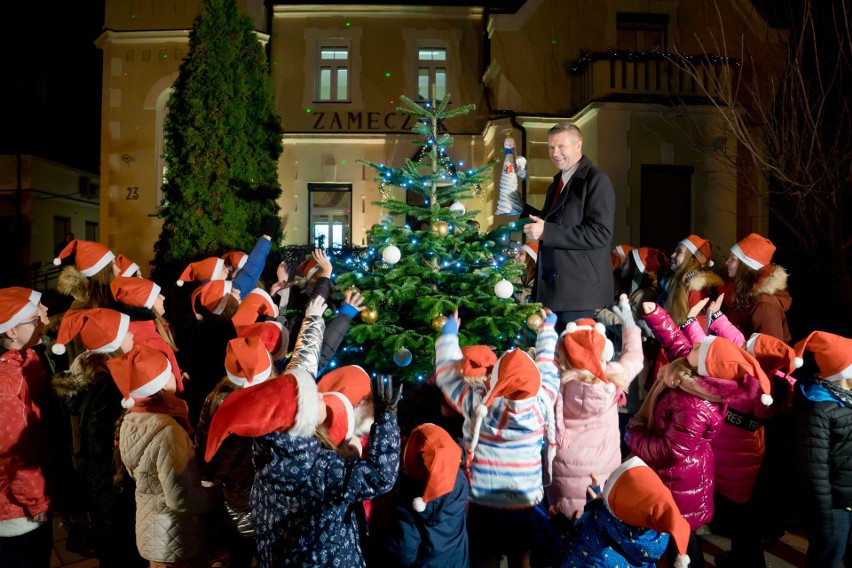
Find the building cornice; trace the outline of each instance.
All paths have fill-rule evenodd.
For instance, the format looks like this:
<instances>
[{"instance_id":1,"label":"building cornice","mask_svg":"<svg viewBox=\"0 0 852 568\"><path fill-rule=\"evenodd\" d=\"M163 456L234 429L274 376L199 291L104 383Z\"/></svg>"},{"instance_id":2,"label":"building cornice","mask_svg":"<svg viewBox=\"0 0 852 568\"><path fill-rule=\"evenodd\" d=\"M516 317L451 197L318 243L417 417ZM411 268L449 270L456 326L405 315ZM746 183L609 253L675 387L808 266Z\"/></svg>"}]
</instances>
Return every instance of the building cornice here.
<instances>
[{"instance_id":1,"label":"building cornice","mask_svg":"<svg viewBox=\"0 0 852 568\"><path fill-rule=\"evenodd\" d=\"M336 5L332 8L327 4L307 4L303 5L277 5L273 7L273 17L288 18L315 17L359 17L382 18L416 17L420 18L429 17L437 19L456 19L481 18L484 12L482 6L416 6L394 5L369 5L347 4Z\"/></svg>"},{"instance_id":2,"label":"building cornice","mask_svg":"<svg viewBox=\"0 0 852 568\"><path fill-rule=\"evenodd\" d=\"M95 45L100 49L107 45L130 45L134 44L147 45L161 43L189 43L190 29L184 29L180 30L160 30L126 31L105 30L95 41ZM259 41L264 45L268 43L270 38L269 34L255 31Z\"/></svg>"}]
</instances>

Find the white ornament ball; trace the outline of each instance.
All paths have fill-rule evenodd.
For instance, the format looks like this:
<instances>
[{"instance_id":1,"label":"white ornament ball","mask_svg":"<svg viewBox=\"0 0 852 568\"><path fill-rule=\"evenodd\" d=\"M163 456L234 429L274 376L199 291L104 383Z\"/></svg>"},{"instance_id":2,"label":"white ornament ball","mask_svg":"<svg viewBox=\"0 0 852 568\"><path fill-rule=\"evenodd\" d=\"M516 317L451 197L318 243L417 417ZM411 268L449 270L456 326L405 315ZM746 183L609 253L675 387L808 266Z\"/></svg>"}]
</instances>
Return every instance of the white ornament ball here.
<instances>
[{"instance_id":1,"label":"white ornament ball","mask_svg":"<svg viewBox=\"0 0 852 568\"><path fill-rule=\"evenodd\" d=\"M464 215L466 212L466 208L461 202L456 201L451 204L450 208L450 212L454 215Z\"/></svg>"},{"instance_id":2,"label":"white ornament ball","mask_svg":"<svg viewBox=\"0 0 852 568\"><path fill-rule=\"evenodd\" d=\"M383 260L387 263L392 265L397 263L401 258L401 252L399 248L393 245L390 245L383 250L382 254Z\"/></svg>"},{"instance_id":3,"label":"white ornament ball","mask_svg":"<svg viewBox=\"0 0 852 568\"><path fill-rule=\"evenodd\" d=\"M408 349L403 347L396 351L393 356L393 360L397 365L401 367L405 367L409 365L412 361L412 353Z\"/></svg>"},{"instance_id":4,"label":"white ornament ball","mask_svg":"<svg viewBox=\"0 0 852 568\"><path fill-rule=\"evenodd\" d=\"M392 216L388 214L383 214L379 219L379 223L384 224L393 224L394 220Z\"/></svg>"},{"instance_id":5,"label":"white ornament ball","mask_svg":"<svg viewBox=\"0 0 852 568\"><path fill-rule=\"evenodd\" d=\"M494 292L496 296L502 299L505 299L510 297L514 291L513 286L509 280L503 279L495 284L494 288Z\"/></svg>"}]
</instances>

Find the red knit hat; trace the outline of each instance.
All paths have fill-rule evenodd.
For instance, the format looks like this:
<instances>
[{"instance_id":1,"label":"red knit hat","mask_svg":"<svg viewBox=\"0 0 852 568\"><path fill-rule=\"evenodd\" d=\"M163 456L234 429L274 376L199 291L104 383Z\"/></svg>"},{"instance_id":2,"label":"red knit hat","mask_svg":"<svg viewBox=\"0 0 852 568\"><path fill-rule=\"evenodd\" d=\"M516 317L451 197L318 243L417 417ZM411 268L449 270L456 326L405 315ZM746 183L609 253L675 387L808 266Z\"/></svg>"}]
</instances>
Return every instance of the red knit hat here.
<instances>
[{"instance_id":1,"label":"red knit hat","mask_svg":"<svg viewBox=\"0 0 852 568\"><path fill-rule=\"evenodd\" d=\"M163 353L153 348L139 344L127 353L111 359L107 363L111 375L115 383L124 397L121 403L124 408L132 408L135 404L135 399L149 397L157 393L165 387L173 374L170 362Z\"/></svg>"},{"instance_id":2,"label":"red knit hat","mask_svg":"<svg viewBox=\"0 0 852 568\"><path fill-rule=\"evenodd\" d=\"M289 347L289 332L278 321L268 321L264 322L259 322L243 327L238 333L238 337L258 337L272 357L276 361L282 360Z\"/></svg>"},{"instance_id":3,"label":"red knit hat","mask_svg":"<svg viewBox=\"0 0 852 568\"><path fill-rule=\"evenodd\" d=\"M712 254L712 247L711 242L696 235L690 235L678 243L689 250L698 260L701 265L712 267L714 264L711 258Z\"/></svg>"},{"instance_id":4,"label":"red knit hat","mask_svg":"<svg viewBox=\"0 0 852 568\"><path fill-rule=\"evenodd\" d=\"M119 272L119 276L130 277L136 276L136 272L141 272L139 265L128 258L123 254L121 253L115 256L114 262Z\"/></svg>"},{"instance_id":5,"label":"red knit hat","mask_svg":"<svg viewBox=\"0 0 852 568\"><path fill-rule=\"evenodd\" d=\"M255 323L260 315L264 315L273 318L277 317L279 312L278 307L266 291L261 288L254 288L246 297L241 299L240 305L232 317L231 320L238 333L244 327Z\"/></svg>"},{"instance_id":6,"label":"red knit hat","mask_svg":"<svg viewBox=\"0 0 852 568\"><path fill-rule=\"evenodd\" d=\"M338 392L329 392L327 393L322 393L327 412L328 436L335 446L339 446L349 439L353 437L355 424L355 418L353 406L347 397Z\"/></svg>"},{"instance_id":7,"label":"red knit hat","mask_svg":"<svg viewBox=\"0 0 852 568\"><path fill-rule=\"evenodd\" d=\"M337 392L347 397L354 407L366 398L371 397L371 392L370 377L364 369L356 365L350 365L337 368L329 372L324 374L317 384L317 388L319 392Z\"/></svg>"},{"instance_id":8,"label":"red knit hat","mask_svg":"<svg viewBox=\"0 0 852 568\"><path fill-rule=\"evenodd\" d=\"M412 431L403 452L403 464L406 472L411 478L426 482L423 494L413 500L412 506L415 511L424 512L427 503L450 493L455 485L461 463L462 449L442 427L427 422L418 426Z\"/></svg>"},{"instance_id":9,"label":"red knit hat","mask_svg":"<svg viewBox=\"0 0 852 568\"><path fill-rule=\"evenodd\" d=\"M202 320L203 316L197 312L197 300L209 311L216 315L221 315L227 306L229 297L232 289L232 281L228 280L214 280L205 284L194 290L191 296L191 303L193 312L198 320Z\"/></svg>"},{"instance_id":10,"label":"red knit hat","mask_svg":"<svg viewBox=\"0 0 852 568\"><path fill-rule=\"evenodd\" d=\"M155 301L160 294L161 290L160 286L150 280L138 277L117 276L110 284L110 288L116 301L131 306L152 309Z\"/></svg>"},{"instance_id":11,"label":"red knit hat","mask_svg":"<svg viewBox=\"0 0 852 568\"><path fill-rule=\"evenodd\" d=\"M229 341L226 348L225 367L228 378L236 385L240 387L247 387L257 385L268 379L272 373L273 367L271 358L262 341L256 336L242 338L236 338Z\"/></svg>"},{"instance_id":12,"label":"red knit hat","mask_svg":"<svg viewBox=\"0 0 852 568\"><path fill-rule=\"evenodd\" d=\"M34 314L37 313L41 297L41 293L31 289L22 287L9 287L0 289L0 333L4 333L25 321Z\"/></svg>"},{"instance_id":13,"label":"red knit hat","mask_svg":"<svg viewBox=\"0 0 852 568\"><path fill-rule=\"evenodd\" d=\"M242 269L246 263L249 257L246 253L239 251L230 251L225 254L222 257L225 266L231 268L235 273Z\"/></svg>"},{"instance_id":14,"label":"red knit hat","mask_svg":"<svg viewBox=\"0 0 852 568\"><path fill-rule=\"evenodd\" d=\"M462 356L461 371L463 376L472 378L483 377L489 374L497 361L497 357L493 351L487 346L483 345L461 347Z\"/></svg>"},{"instance_id":15,"label":"red knit hat","mask_svg":"<svg viewBox=\"0 0 852 568\"><path fill-rule=\"evenodd\" d=\"M115 255L106 247L100 243L82 240L72 240L60 253L53 261L54 265L60 266L63 259L73 254L76 267L84 276L91 277L97 273L115 259Z\"/></svg>"},{"instance_id":16,"label":"red knit hat","mask_svg":"<svg viewBox=\"0 0 852 568\"><path fill-rule=\"evenodd\" d=\"M753 356L725 338L711 335L702 341L699 348L698 369L699 375L729 380L739 380L746 375L750 375L758 380L763 393L760 398L761 402L766 406L770 406L773 401L771 394L771 384L766 374L758 362Z\"/></svg>"},{"instance_id":17,"label":"red knit hat","mask_svg":"<svg viewBox=\"0 0 852 568\"><path fill-rule=\"evenodd\" d=\"M203 260L191 263L187 267L183 272L177 282L177 286L183 286L185 282L192 281L224 280L224 276L222 268L224 267L224 260L217 257L210 257Z\"/></svg>"},{"instance_id":18,"label":"red knit hat","mask_svg":"<svg viewBox=\"0 0 852 568\"><path fill-rule=\"evenodd\" d=\"M731 253L750 268L754 270L758 270L771 263L772 257L776 249L770 240L755 233L751 233L735 244L731 249Z\"/></svg>"},{"instance_id":19,"label":"red knit hat","mask_svg":"<svg viewBox=\"0 0 852 568\"><path fill-rule=\"evenodd\" d=\"M114 310L103 308L93 308L95 309L70 310L65 313L61 322L55 344L51 347L54 354L62 354L66 352L65 345L71 341L78 335L86 349L98 353L110 353L119 348L128 332L130 320L129 316Z\"/></svg>"},{"instance_id":20,"label":"red knit hat","mask_svg":"<svg viewBox=\"0 0 852 568\"><path fill-rule=\"evenodd\" d=\"M522 247L522 250L534 260L532 261L537 261L537 259L539 248L539 241L526 242Z\"/></svg>"},{"instance_id":21,"label":"red knit hat","mask_svg":"<svg viewBox=\"0 0 852 568\"><path fill-rule=\"evenodd\" d=\"M639 247L641 248L631 250L630 253L636 266L641 273L653 272L655 273L668 264L668 257L660 250L648 247Z\"/></svg>"},{"instance_id":22,"label":"red knit hat","mask_svg":"<svg viewBox=\"0 0 852 568\"><path fill-rule=\"evenodd\" d=\"M605 326L587 317L567 324L562 336L564 352L567 361L572 368L582 371L587 371L607 384L607 392L614 392L615 386L610 384L604 369L604 364L612 358L614 351L612 343L605 337Z\"/></svg>"},{"instance_id":23,"label":"red knit hat","mask_svg":"<svg viewBox=\"0 0 852 568\"><path fill-rule=\"evenodd\" d=\"M209 426L207 444L205 454L205 461L209 462L225 439L231 434L251 438L263 436L273 432L280 431L295 437L312 437L319 422L318 395L316 385L311 375L300 368L294 368L291 372L264 382L252 388L237 390L228 396L214 414Z\"/></svg>"},{"instance_id":24,"label":"red knit hat","mask_svg":"<svg viewBox=\"0 0 852 568\"><path fill-rule=\"evenodd\" d=\"M828 381L838 381L852 377L852 339L822 331L814 331L804 339L796 343L794 349L800 366L805 350L812 352L816 363L820 370L820 377Z\"/></svg>"},{"instance_id":25,"label":"red knit hat","mask_svg":"<svg viewBox=\"0 0 852 568\"><path fill-rule=\"evenodd\" d=\"M631 246L626 244L620 244L613 248L611 252L611 258L613 270L625 262L627 255L635 248Z\"/></svg>"},{"instance_id":26,"label":"red knit hat","mask_svg":"<svg viewBox=\"0 0 852 568\"><path fill-rule=\"evenodd\" d=\"M794 350L783 341L773 336L761 333L753 333L746 343L746 349L758 362L767 374L779 371L785 374L791 374L795 368L801 367L802 360L797 358Z\"/></svg>"},{"instance_id":27,"label":"red knit hat","mask_svg":"<svg viewBox=\"0 0 852 568\"><path fill-rule=\"evenodd\" d=\"M663 483L657 474L638 457L633 456L616 468L607 480L602 490L601 496L608 511L627 525L650 529L671 535L678 552L678 557L675 563L676 567L689 565L687 550L691 530L689 524L683 517L676 504L671 492Z\"/></svg>"}]
</instances>

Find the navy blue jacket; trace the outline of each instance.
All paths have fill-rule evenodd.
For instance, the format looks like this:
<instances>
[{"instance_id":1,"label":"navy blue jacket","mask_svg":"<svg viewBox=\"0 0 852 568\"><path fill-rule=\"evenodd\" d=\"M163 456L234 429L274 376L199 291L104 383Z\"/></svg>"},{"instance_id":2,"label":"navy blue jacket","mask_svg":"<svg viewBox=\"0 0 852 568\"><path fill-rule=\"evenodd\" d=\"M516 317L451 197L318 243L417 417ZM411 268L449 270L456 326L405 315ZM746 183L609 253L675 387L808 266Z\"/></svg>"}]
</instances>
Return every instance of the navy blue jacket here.
<instances>
[{"instance_id":1,"label":"navy blue jacket","mask_svg":"<svg viewBox=\"0 0 852 568\"><path fill-rule=\"evenodd\" d=\"M239 290L241 294L240 298L243 299L255 288L265 266L268 255L271 249L271 240L260 237L253 249L249 254L245 265L233 276L233 288Z\"/></svg>"},{"instance_id":2,"label":"navy blue jacket","mask_svg":"<svg viewBox=\"0 0 852 568\"><path fill-rule=\"evenodd\" d=\"M464 472L460 469L457 475L455 485L450 493L427 503L424 512L413 511L412 502L414 498L422 495L425 483L408 478L402 478L400 491L397 495L392 532L388 546L389 553L400 565L427 568L465 568L469 566L468 541L466 527L466 505L469 489Z\"/></svg>"},{"instance_id":3,"label":"navy blue jacket","mask_svg":"<svg viewBox=\"0 0 852 568\"><path fill-rule=\"evenodd\" d=\"M349 567L365 565L360 545L354 505L390 491L395 483L399 465L400 439L396 414L380 413L376 417L370 438L367 459L343 459L335 452L322 448L318 440L312 437L293 437L281 432L275 432L255 439L253 444L256 473L251 498L259 565L265 568L278 568L282 566L316 567L333 566Z\"/></svg>"}]
</instances>

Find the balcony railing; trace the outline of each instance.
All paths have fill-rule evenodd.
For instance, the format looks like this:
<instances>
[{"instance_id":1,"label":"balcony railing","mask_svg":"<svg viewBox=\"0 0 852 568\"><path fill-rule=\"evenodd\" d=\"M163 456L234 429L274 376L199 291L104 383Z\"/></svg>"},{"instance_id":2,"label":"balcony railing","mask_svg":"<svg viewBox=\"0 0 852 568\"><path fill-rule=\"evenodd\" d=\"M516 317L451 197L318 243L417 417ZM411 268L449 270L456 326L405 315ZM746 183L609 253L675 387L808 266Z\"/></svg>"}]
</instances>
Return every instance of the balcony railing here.
<instances>
[{"instance_id":1,"label":"balcony railing","mask_svg":"<svg viewBox=\"0 0 852 568\"><path fill-rule=\"evenodd\" d=\"M612 100L637 101L682 100L688 102L697 102L703 99L729 100L732 86L739 64L739 60L711 55L683 56L667 53L636 52L612 50L585 55L569 69L572 76L572 107L578 109L592 101Z\"/></svg>"}]
</instances>

